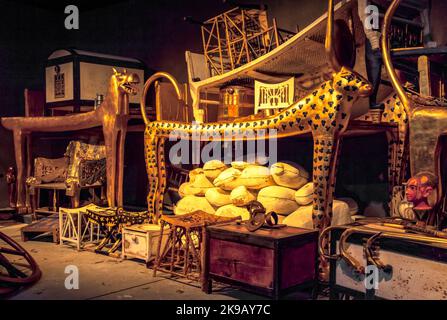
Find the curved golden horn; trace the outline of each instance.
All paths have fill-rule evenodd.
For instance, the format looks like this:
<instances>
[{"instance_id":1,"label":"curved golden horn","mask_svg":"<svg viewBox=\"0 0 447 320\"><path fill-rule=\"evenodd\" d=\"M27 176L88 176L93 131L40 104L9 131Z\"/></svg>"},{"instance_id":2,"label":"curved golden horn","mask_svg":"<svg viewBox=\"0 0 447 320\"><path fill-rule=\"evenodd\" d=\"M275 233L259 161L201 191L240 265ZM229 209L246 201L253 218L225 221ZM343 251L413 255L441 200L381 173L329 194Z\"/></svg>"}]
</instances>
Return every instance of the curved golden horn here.
<instances>
[{"instance_id":1,"label":"curved golden horn","mask_svg":"<svg viewBox=\"0 0 447 320\"><path fill-rule=\"evenodd\" d=\"M409 103L408 98L399 80L392 64L389 43L388 35L390 30L391 20L395 12L401 1L402 0L394 0L388 8L385 15L382 27L381 47L382 51L383 59L387 72L390 78L392 84L400 99L404 106L406 112L409 114Z\"/></svg>"},{"instance_id":2,"label":"curved golden horn","mask_svg":"<svg viewBox=\"0 0 447 320\"><path fill-rule=\"evenodd\" d=\"M164 72L158 72L154 74L146 81L140 101L140 107L143 118L144 121L147 126L150 122L147 116L146 111L145 104L147 92L152 83L157 80L161 78L165 78L169 80L172 84L173 85L179 100L183 100L182 94L178 83L174 77L168 73ZM160 115L160 111L156 110L157 121L158 120L159 120Z\"/></svg>"},{"instance_id":3,"label":"curved golden horn","mask_svg":"<svg viewBox=\"0 0 447 320\"><path fill-rule=\"evenodd\" d=\"M332 67L335 71L339 71L341 68L340 64L336 56L334 45L334 7L333 0L329 0L328 3L328 10L327 25L325 43L325 50L328 57L328 59Z\"/></svg>"}]
</instances>

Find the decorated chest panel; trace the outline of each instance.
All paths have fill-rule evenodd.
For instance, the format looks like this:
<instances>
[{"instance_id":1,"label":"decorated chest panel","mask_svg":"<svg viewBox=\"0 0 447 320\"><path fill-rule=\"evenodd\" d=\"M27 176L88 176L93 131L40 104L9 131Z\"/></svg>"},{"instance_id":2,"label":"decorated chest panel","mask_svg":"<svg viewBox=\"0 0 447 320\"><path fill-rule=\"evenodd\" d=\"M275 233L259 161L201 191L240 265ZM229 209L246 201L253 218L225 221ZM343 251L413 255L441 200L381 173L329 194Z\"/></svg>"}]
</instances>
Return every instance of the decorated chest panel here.
<instances>
[{"instance_id":1,"label":"decorated chest panel","mask_svg":"<svg viewBox=\"0 0 447 320\"><path fill-rule=\"evenodd\" d=\"M67 50L57 50L50 55L47 62L45 71L46 95L46 108L72 108L80 110L89 109L93 107L98 96L102 96L103 98L107 95L110 78L113 73L113 67L119 71L126 69L128 73L136 73L140 79L138 86L138 94L129 97L129 102L131 107L138 107L144 83L146 69L144 64L138 60L125 57L121 57L78 50L72 49Z\"/></svg>"}]
</instances>

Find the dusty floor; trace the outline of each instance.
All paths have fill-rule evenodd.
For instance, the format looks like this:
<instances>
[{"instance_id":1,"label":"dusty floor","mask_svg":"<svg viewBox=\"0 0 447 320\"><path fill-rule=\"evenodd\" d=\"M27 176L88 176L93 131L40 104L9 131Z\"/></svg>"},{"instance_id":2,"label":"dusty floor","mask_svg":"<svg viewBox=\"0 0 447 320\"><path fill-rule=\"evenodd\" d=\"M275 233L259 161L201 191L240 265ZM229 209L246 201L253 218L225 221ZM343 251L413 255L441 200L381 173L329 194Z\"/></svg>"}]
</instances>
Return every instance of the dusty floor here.
<instances>
[{"instance_id":1,"label":"dusty floor","mask_svg":"<svg viewBox=\"0 0 447 320\"><path fill-rule=\"evenodd\" d=\"M144 264L135 260L123 260L93 253L86 251L79 252L67 245L58 245L51 242L41 241L21 242L20 230L23 224L10 224L0 223L0 231L10 236L30 252L39 265L42 271L42 277L38 283L14 296L10 299L62 299L66 300L77 299L103 299L112 300L133 299L172 300L247 299L266 299L262 297L219 284L215 285L213 293L209 295L202 292L198 285L193 285L182 280L171 280L168 275L158 272L157 277L153 277L151 269L147 269ZM76 265L79 271L79 290L67 290L64 285L67 275L64 268L71 265ZM289 297L293 299L308 298L302 292Z\"/></svg>"}]
</instances>

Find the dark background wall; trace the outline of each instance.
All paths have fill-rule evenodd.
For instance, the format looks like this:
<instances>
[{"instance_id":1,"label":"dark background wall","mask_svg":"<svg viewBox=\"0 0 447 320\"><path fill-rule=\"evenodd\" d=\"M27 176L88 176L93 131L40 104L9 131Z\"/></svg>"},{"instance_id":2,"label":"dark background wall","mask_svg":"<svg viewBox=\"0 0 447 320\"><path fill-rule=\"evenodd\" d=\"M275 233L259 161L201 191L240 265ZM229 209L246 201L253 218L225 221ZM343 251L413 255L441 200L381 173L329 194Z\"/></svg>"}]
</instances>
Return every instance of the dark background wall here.
<instances>
[{"instance_id":1,"label":"dark background wall","mask_svg":"<svg viewBox=\"0 0 447 320\"><path fill-rule=\"evenodd\" d=\"M200 27L183 21L183 16L191 16L197 20L202 21L233 7L232 3L225 3L221 0L155 1L132 0L128 1L57 1L0 1L0 117L24 115L24 103L23 92L24 88L44 88L44 65L49 54L58 48L71 47L105 53L140 58L151 69L168 71L180 81L186 81L186 64L184 60L184 50L200 52L202 47ZM296 25L305 26L326 10L326 0L280 0L262 2L269 7L269 19L276 17L280 27L295 31ZM4 173L8 166L14 164L13 146L11 133L0 126L0 175ZM65 15L63 10L67 4L76 4L80 11L80 30L66 30L64 26ZM0 207L6 205L6 186L4 178L0 178ZM242 3L262 3L259 1L243 1Z\"/></svg>"},{"instance_id":2,"label":"dark background wall","mask_svg":"<svg viewBox=\"0 0 447 320\"><path fill-rule=\"evenodd\" d=\"M24 114L23 88L44 88L44 64L49 54L58 48L71 47L98 52L140 58L150 69L170 72L180 81L186 81L186 64L184 60L184 50L202 52L201 34L199 26L183 22L183 16L191 16L197 20L202 21L233 7L232 3L224 3L220 0L190 0L152 1L136 0L122 1L110 0L106 2L94 1L44 1L40 0L18 1L0 0L0 116L19 116ZM386 149L384 136L368 138L354 138L345 142L342 159L340 163L342 173L337 182L337 192L340 196L351 195L365 206L372 201L382 203L386 198ZM327 7L327 0L248 0L241 3L267 4L269 11L269 18L276 18L280 27L295 32L297 24L301 29L325 12ZM279 142L280 152L279 159L288 159L300 162L310 170L310 159L311 145L287 139ZM0 126L0 176L14 161L11 133ZM79 5L80 13L80 30L65 30L64 25L65 16L64 9L67 4ZM136 177L145 177L144 165L136 171L128 172L128 178L125 187L131 200L136 189L140 188L135 182ZM0 207L6 205L6 187L4 179L0 178ZM136 150L132 147L129 153L129 157L143 157ZM445 25L440 19L437 28L442 30Z\"/></svg>"}]
</instances>

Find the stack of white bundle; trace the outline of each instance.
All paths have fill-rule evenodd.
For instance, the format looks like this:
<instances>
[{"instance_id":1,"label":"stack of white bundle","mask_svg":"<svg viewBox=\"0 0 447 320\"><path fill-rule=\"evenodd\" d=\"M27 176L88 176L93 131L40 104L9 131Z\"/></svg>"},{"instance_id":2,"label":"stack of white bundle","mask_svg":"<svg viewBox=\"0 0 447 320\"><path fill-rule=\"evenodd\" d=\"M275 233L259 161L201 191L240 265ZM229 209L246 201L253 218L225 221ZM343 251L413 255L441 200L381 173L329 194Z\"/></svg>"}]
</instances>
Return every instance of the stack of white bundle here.
<instances>
[{"instance_id":1,"label":"stack of white bundle","mask_svg":"<svg viewBox=\"0 0 447 320\"><path fill-rule=\"evenodd\" d=\"M289 162L278 162L269 168L256 164L252 164L240 161L232 162L230 167L219 160L213 160L206 163L203 168L199 168L190 172L190 181L181 185L178 192L182 198L174 208L174 214L184 214L199 210L212 214L229 217L241 216L243 221L251 218L245 205L254 200L258 200L265 207L267 212L273 211L280 215L280 222L297 227L312 228L312 213L313 183L309 181L309 175L306 170L297 164ZM333 225L343 224L352 222L349 207L344 201L334 201Z\"/></svg>"}]
</instances>

